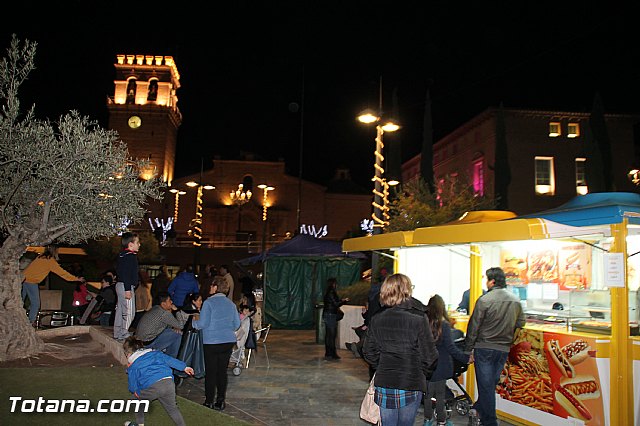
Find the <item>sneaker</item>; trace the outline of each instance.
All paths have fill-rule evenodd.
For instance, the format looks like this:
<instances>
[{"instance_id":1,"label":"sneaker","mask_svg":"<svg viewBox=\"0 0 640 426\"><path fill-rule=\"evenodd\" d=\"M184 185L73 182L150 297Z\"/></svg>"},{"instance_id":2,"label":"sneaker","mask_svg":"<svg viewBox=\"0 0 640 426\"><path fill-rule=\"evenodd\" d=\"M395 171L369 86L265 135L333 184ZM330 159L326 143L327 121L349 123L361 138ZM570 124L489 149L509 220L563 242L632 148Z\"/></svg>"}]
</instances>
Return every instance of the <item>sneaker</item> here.
<instances>
[{"instance_id":1,"label":"sneaker","mask_svg":"<svg viewBox=\"0 0 640 426\"><path fill-rule=\"evenodd\" d=\"M131 421L126 421L124 424L124 426L138 426L138 423Z\"/></svg>"},{"instance_id":2,"label":"sneaker","mask_svg":"<svg viewBox=\"0 0 640 426\"><path fill-rule=\"evenodd\" d=\"M226 405L225 401L219 401L215 403L214 402L213 408L214 410L221 411L225 409Z\"/></svg>"},{"instance_id":3,"label":"sneaker","mask_svg":"<svg viewBox=\"0 0 640 426\"><path fill-rule=\"evenodd\" d=\"M433 420L431 419L425 419L423 425L424 426L432 426L433 424Z\"/></svg>"}]
</instances>

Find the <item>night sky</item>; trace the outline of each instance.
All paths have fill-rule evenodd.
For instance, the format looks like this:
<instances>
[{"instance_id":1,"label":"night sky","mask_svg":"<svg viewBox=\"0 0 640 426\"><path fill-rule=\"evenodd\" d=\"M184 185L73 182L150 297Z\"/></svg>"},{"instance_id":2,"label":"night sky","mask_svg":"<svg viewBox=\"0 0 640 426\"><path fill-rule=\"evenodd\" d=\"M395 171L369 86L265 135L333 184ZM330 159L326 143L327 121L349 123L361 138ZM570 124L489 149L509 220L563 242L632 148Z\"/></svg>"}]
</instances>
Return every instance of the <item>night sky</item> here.
<instances>
[{"instance_id":1,"label":"night sky","mask_svg":"<svg viewBox=\"0 0 640 426\"><path fill-rule=\"evenodd\" d=\"M178 105L184 117L178 136L176 177L199 171L201 156L208 165L214 156L236 160L242 152L251 152L266 160L285 159L288 172L297 177L299 168L300 127L303 123L303 178L325 184L338 166L350 168L354 180L368 189L372 170L375 130L359 124L354 118L361 109L378 107L380 77L383 89L383 111L391 113L395 91L402 131L385 139L385 143L401 143L403 162L421 152L425 93L430 86L435 141L486 109L504 103L504 107L589 112L596 92L600 93L607 113L636 113L640 111L639 26L631 10L601 2L482 2L466 7L452 7L448 1L408 2L337 1L314 2L304 1L232 1L233 5L188 6L192 2L171 3L175 9L162 9L164 3L72 1L41 6L36 2L17 2L18 14L5 16L0 32L3 51L9 46L11 34L37 42L36 69L20 91L23 108L35 103L38 117L54 119L73 108L107 126L106 96L113 95L115 54L173 55L182 78Z\"/></svg>"}]
</instances>

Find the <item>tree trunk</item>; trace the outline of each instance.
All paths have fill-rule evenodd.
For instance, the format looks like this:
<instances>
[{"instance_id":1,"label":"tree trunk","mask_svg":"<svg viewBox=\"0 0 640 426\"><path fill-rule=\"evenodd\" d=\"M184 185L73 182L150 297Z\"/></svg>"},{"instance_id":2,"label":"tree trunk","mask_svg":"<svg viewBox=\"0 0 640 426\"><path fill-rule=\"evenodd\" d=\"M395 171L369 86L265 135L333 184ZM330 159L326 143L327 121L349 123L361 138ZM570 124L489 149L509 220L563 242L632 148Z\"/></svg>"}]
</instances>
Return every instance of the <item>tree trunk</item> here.
<instances>
[{"instance_id":1,"label":"tree trunk","mask_svg":"<svg viewBox=\"0 0 640 426\"><path fill-rule=\"evenodd\" d=\"M19 259L26 247L10 237L4 242L0 250L0 361L4 361L32 356L44 350L44 343L37 335L26 316L21 296L22 280L19 270Z\"/></svg>"}]
</instances>

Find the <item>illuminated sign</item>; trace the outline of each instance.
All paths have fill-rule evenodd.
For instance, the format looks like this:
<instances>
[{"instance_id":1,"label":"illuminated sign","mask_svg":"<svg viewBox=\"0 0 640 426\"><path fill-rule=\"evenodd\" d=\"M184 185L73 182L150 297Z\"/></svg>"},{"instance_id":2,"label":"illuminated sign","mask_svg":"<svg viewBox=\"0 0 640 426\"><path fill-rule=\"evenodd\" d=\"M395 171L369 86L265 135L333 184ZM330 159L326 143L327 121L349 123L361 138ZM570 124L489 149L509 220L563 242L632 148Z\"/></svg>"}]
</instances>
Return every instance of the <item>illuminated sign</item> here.
<instances>
[{"instance_id":1,"label":"illuminated sign","mask_svg":"<svg viewBox=\"0 0 640 426\"><path fill-rule=\"evenodd\" d=\"M308 225L302 224L300 227L300 233L302 234L306 234L314 236L316 238L321 238L327 235L328 233L328 225L325 224L318 229L315 228L315 225Z\"/></svg>"}]
</instances>

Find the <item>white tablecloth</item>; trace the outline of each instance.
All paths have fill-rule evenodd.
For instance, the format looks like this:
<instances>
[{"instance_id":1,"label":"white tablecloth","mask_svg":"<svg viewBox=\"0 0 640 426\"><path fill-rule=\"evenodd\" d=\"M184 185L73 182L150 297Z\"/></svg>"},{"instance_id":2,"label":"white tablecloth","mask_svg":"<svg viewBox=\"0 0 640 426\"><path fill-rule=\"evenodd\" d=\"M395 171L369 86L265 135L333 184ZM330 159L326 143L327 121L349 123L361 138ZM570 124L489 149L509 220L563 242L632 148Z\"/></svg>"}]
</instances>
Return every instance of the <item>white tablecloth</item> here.
<instances>
[{"instance_id":1,"label":"white tablecloth","mask_svg":"<svg viewBox=\"0 0 640 426\"><path fill-rule=\"evenodd\" d=\"M363 306L347 305L343 305L341 308L345 314L344 318L338 322L338 329L336 347L339 349L346 349L345 342L358 342L359 338L351 327L357 327L363 324L364 320L362 316L362 312Z\"/></svg>"}]
</instances>

